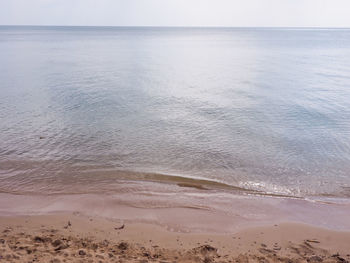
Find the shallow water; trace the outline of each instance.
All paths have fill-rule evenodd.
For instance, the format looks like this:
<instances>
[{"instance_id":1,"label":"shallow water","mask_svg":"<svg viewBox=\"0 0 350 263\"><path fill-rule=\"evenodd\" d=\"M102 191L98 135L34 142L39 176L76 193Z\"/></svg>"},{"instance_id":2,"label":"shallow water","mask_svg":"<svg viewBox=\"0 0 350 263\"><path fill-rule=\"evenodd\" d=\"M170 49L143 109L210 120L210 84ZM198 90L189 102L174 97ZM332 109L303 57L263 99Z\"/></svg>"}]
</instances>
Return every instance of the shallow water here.
<instances>
[{"instance_id":1,"label":"shallow water","mask_svg":"<svg viewBox=\"0 0 350 263\"><path fill-rule=\"evenodd\" d=\"M264 193L303 197L323 196L345 198L350 196L350 29L252 29L208 28L106 28L80 27L0 27L0 191L12 193L87 193L133 191L133 187L124 187L125 180L188 183L184 178L203 179L207 181L190 180L190 185L222 186L211 182L222 183L224 188L231 186L236 190L256 190ZM177 176L173 178L161 174Z\"/></svg>"}]
</instances>

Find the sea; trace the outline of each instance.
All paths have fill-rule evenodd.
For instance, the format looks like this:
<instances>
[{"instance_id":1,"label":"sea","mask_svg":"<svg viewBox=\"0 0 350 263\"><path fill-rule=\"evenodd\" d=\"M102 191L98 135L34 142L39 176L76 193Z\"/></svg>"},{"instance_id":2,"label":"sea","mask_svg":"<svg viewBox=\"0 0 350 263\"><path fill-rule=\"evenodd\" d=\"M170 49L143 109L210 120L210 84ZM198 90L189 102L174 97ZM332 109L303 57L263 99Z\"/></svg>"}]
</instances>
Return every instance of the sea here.
<instances>
[{"instance_id":1,"label":"sea","mask_svg":"<svg viewBox=\"0 0 350 263\"><path fill-rule=\"evenodd\" d=\"M239 195L259 195L350 203L350 29L333 28L206 28L118 27L18 26L0 26L0 192L17 195L94 194L142 193L146 196L159 193L167 194L169 184L176 200L176 192L183 188L187 191L210 192L231 191Z\"/></svg>"}]
</instances>

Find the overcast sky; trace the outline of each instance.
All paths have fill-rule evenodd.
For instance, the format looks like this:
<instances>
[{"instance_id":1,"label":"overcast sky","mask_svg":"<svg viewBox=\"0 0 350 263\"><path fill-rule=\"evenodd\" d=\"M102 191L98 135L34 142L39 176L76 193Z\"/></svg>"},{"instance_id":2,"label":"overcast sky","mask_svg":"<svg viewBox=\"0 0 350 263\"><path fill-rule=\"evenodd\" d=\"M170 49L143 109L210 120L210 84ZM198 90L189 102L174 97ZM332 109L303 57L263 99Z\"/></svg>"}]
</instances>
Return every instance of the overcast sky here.
<instances>
[{"instance_id":1,"label":"overcast sky","mask_svg":"<svg viewBox=\"0 0 350 263\"><path fill-rule=\"evenodd\" d=\"M98 25L121 26L309 26L332 27L350 27L350 0L0 0L0 24L5 25Z\"/></svg>"}]
</instances>

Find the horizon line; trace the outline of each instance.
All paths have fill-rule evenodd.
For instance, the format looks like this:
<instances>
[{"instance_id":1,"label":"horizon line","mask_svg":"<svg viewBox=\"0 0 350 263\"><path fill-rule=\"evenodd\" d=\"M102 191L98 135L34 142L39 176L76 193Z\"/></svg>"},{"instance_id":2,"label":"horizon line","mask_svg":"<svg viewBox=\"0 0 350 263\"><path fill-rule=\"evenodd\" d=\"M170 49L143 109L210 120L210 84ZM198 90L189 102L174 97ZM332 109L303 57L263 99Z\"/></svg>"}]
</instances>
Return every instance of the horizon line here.
<instances>
[{"instance_id":1,"label":"horizon line","mask_svg":"<svg viewBox=\"0 0 350 263\"><path fill-rule=\"evenodd\" d=\"M344 26L346 27L335 26L331 27L323 26L211 26L207 25L203 26L185 26L177 25L167 26L145 25L52 25L48 24L42 25L37 25L33 24L33 25L10 24L6 25L7 24L0 24L0 27L92 27L96 28L98 27L109 28L107 27L114 28L247 28L251 28L272 29L276 28L277 29L281 28L290 29L350 29L350 27Z\"/></svg>"}]
</instances>

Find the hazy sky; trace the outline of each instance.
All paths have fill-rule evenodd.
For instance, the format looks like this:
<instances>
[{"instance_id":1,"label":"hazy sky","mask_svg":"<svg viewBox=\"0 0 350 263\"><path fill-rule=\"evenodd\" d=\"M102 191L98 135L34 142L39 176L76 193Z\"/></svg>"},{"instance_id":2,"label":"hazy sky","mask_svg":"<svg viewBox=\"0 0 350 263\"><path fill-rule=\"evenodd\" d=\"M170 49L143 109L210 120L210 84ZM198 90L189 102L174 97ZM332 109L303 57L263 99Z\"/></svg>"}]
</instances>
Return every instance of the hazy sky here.
<instances>
[{"instance_id":1,"label":"hazy sky","mask_svg":"<svg viewBox=\"0 0 350 263\"><path fill-rule=\"evenodd\" d=\"M79 25L152 26L312 26L335 27L350 27L350 0L0 0L0 24L5 25Z\"/></svg>"}]
</instances>

